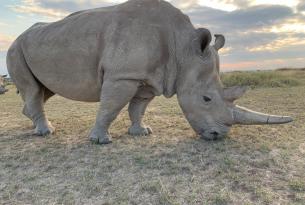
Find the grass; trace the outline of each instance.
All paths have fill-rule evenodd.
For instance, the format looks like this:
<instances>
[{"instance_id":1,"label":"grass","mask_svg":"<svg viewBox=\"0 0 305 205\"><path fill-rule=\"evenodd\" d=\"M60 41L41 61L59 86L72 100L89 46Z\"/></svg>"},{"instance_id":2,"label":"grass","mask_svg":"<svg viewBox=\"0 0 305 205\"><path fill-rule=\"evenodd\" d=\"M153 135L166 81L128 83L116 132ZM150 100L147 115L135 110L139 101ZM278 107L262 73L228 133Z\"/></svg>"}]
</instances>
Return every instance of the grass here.
<instances>
[{"instance_id":1,"label":"grass","mask_svg":"<svg viewBox=\"0 0 305 205\"><path fill-rule=\"evenodd\" d=\"M305 180L301 178L302 179L295 179L291 180L289 184L292 190L301 192L305 192Z\"/></svg>"},{"instance_id":2,"label":"grass","mask_svg":"<svg viewBox=\"0 0 305 205\"><path fill-rule=\"evenodd\" d=\"M251 71L247 72L235 72L227 73L222 75L222 81L224 85L229 87L234 85L249 86L253 88L264 87L289 87L294 86L305 85L305 71L303 70L291 70L279 69L281 70L271 71L259 71L255 72Z\"/></svg>"},{"instance_id":3,"label":"grass","mask_svg":"<svg viewBox=\"0 0 305 205\"><path fill-rule=\"evenodd\" d=\"M305 143L304 139L305 127L305 86L301 83L297 86L289 86L270 88L265 86L251 90L237 103L259 111L293 116L295 120L292 124L268 126L234 126L226 140L209 142L197 138L184 118L175 98L169 99L158 97L151 103L145 116L145 123L153 128L154 134L147 137L133 137L126 134L130 124L126 108L113 124L110 131L114 138L113 144L105 146L94 145L89 142L87 135L94 122L98 104L75 102L56 96L50 99L46 106L46 111L57 131L55 135L47 137L37 137L33 135L31 122L21 114L22 103L13 86L7 94L0 96L1 113L0 122L0 204L171 204L300 204L305 204ZM280 71L282 76L287 72L287 76L303 83L305 77L300 74L294 76L290 71Z\"/></svg>"}]
</instances>

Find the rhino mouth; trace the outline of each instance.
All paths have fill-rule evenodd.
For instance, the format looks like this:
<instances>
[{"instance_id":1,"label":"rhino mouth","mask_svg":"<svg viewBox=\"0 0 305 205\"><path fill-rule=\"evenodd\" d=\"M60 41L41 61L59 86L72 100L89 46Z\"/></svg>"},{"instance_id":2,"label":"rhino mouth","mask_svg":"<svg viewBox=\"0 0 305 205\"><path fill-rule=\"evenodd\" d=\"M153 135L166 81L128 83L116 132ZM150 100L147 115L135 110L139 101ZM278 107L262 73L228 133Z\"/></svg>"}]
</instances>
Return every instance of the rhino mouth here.
<instances>
[{"instance_id":1,"label":"rhino mouth","mask_svg":"<svg viewBox=\"0 0 305 205\"><path fill-rule=\"evenodd\" d=\"M198 133L201 139L203 139L209 141L213 141L222 139L226 137L230 129L230 126L224 126L224 124L221 128L215 127L213 127L206 129L201 128L199 133Z\"/></svg>"}]
</instances>

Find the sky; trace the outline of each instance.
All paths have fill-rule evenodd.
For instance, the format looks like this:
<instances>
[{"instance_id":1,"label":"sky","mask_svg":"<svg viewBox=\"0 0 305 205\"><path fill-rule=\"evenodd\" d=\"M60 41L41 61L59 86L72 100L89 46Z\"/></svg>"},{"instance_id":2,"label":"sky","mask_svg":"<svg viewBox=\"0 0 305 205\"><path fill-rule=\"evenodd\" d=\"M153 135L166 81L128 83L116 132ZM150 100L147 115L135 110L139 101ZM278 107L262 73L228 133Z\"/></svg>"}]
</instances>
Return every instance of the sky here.
<instances>
[{"instance_id":1,"label":"sky","mask_svg":"<svg viewBox=\"0 0 305 205\"><path fill-rule=\"evenodd\" d=\"M168 0L175 6L182 10L185 14L189 15L193 24L197 27L201 27L208 28L212 34L223 34L226 38L226 46L220 51L221 67L221 71L242 70L257 70L281 68L301 68L305 67L305 0ZM124 2L126 0L0 0L0 74L6 74L6 53L8 48L15 38L32 25L37 22L52 22L60 19L73 12L85 9L108 6Z\"/></svg>"}]
</instances>

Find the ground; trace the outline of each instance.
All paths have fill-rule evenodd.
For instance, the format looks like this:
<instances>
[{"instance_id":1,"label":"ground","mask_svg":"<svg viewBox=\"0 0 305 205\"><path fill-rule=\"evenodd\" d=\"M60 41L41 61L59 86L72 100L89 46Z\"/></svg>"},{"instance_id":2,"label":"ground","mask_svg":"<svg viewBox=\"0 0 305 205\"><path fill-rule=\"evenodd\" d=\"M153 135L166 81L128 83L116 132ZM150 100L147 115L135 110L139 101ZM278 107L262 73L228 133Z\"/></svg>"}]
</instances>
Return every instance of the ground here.
<instances>
[{"instance_id":1,"label":"ground","mask_svg":"<svg viewBox=\"0 0 305 205\"><path fill-rule=\"evenodd\" d=\"M0 204L157 204L299 204L305 204L305 86L301 85L294 87L252 89L237 103L259 111L293 116L295 120L292 124L267 126L234 126L226 140L208 142L200 139L196 136L184 118L175 98L167 99L160 97L154 100L149 107L145 117L145 123L153 128L154 134L146 137L133 137L126 134L130 123L125 108L111 127L111 132L114 138L113 144L103 146L90 143L87 137L89 131L94 122L97 105L72 101L56 96L47 103L46 111L57 131L55 135L46 137L34 137L31 122L21 114L22 102L12 85L8 94L0 95Z\"/></svg>"}]
</instances>

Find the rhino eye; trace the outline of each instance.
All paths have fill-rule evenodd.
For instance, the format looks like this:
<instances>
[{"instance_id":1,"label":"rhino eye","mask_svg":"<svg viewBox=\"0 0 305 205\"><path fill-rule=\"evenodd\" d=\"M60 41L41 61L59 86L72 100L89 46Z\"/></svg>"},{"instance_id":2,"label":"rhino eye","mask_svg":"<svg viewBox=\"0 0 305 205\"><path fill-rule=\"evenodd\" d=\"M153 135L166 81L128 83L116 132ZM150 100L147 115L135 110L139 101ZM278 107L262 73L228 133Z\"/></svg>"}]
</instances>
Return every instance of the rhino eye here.
<instances>
[{"instance_id":1,"label":"rhino eye","mask_svg":"<svg viewBox=\"0 0 305 205\"><path fill-rule=\"evenodd\" d=\"M210 102L211 100L211 98L207 96L203 96L203 100L206 102Z\"/></svg>"}]
</instances>

